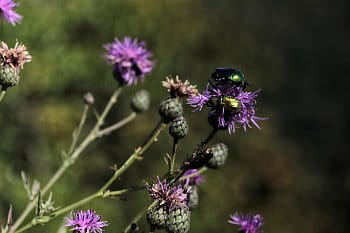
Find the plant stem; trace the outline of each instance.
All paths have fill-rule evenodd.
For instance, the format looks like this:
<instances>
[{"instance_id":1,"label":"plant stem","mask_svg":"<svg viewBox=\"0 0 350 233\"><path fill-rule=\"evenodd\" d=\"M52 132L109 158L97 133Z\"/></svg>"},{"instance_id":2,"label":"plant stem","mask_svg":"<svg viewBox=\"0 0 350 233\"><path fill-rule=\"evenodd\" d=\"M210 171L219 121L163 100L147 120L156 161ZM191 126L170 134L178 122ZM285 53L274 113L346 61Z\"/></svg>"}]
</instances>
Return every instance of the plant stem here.
<instances>
[{"instance_id":1,"label":"plant stem","mask_svg":"<svg viewBox=\"0 0 350 233\"><path fill-rule=\"evenodd\" d=\"M145 213L146 215L147 210L151 209L152 207L156 205L157 201L155 201L149 205L144 207L134 218L128 226L124 229L123 233L126 233L130 231L131 229L132 224L136 223L142 218Z\"/></svg>"},{"instance_id":2,"label":"plant stem","mask_svg":"<svg viewBox=\"0 0 350 233\"><path fill-rule=\"evenodd\" d=\"M206 139L202 142L200 146L200 150L202 150L216 134L218 131L217 129L213 129Z\"/></svg>"},{"instance_id":3,"label":"plant stem","mask_svg":"<svg viewBox=\"0 0 350 233\"><path fill-rule=\"evenodd\" d=\"M134 112L133 111L130 115L117 123L110 126L104 129L99 131L96 136L99 137L105 136L110 134L111 132L116 130L125 125L135 118L138 115Z\"/></svg>"},{"instance_id":4,"label":"plant stem","mask_svg":"<svg viewBox=\"0 0 350 233\"><path fill-rule=\"evenodd\" d=\"M148 148L153 142L157 141L157 138L164 128L165 128L166 124L161 121L160 120L156 127L153 131L149 136L145 143L140 147L137 148L134 153L130 155L130 156L119 169L116 170L114 174L102 187L102 188L98 191L103 193L109 186L133 164L136 160L141 158L140 155L142 155Z\"/></svg>"},{"instance_id":5,"label":"plant stem","mask_svg":"<svg viewBox=\"0 0 350 233\"><path fill-rule=\"evenodd\" d=\"M43 195L48 192L51 188L64 173L68 167L70 167L84 150L96 137L96 135L100 127L103 125L105 118L113 106L116 102L119 95L121 91L121 87L118 87L113 93L110 98L100 117L98 119L94 127L79 146L71 153L70 158L65 160L60 167L55 173L44 187L41 192L42 196ZM15 222L10 232L11 233L15 232L15 231L22 223L36 205L36 199L27 204L24 210Z\"/></svg>"},{"instance_id":6,"label":"plant stem","mask_svg":"<svg viewBox=\"0 0 350 233\"><path fill-rule=\"evenodd\" d=\"M89 105L87 104L85 104L81 119L78 127L73 133L73 139L70 148L68 152L68 154L72 154L72 153L76 147L77 141L78 143L79 136L84 125L86 120L88 111L89 109Z\"/></svg>"},{"instance_id":7,"label":"plant stem","mask_svg":"<svg viewBox=\"0 0 350 233\"><path fill-rule=\"evenodd\" d=\"M32 221L16 231L14 232L17 233L23 232L26 230L33 227L38 224L42 223L47 222L57 217L75 209L83 205L88 203L93 200L99 197L108 197L99 192L97 192L85 198L66 207L58 210L50 214L49 218L48 218L41 222L39 217L33 219ZM109 191L110 195L117 196L121 195L129 191L130 190L125 189L121 190L110 192Z\"/></svg>"},{"instance_id":8,"label":"plant stem","mask_svg":"<svg viewBox=\"0 0 350 233\"><path fill-rule=\"evenodd\" d=\"M6 90L5 89L1 89L0 94L0 103L1 101L4 97L6 93Z\"/></svg>"},{"instance_id":9,"label":"plant stem","mask_svg":"<svg viewBox=\"0 0 350 233\"><path fill-rule=\"evenodd\" d=\"M132 221L126 228L123 232L123 233L127 233L130 231L131 227L131 226L134 222L136 224L146 212L149 209L153 207L156 203L156 201L154 201L151 205L143 208L135 217ZM183 177L182 177L185 171L180 171L178 175L170 182L171 185L175 183L176 181L180 179L184 179L188 178L192 175L194 175L193 176L201 173L207 170L207 168L205 167L200 168L197 173L193 174ZM216 135L217 131L218 130L214 129L212 131L205 140L200 145L199 150L202 150L213 138Z\"/></svg>"},{"instance_id":10,"label":"plant stem","mask_svg":"<svg viewBox=\"0 0 350 233\"><path fill-rule=\"evenodd\" d=\"M171 160L171 164L169 172L170 176L171 176L174 170L176 158L176 153L179 139L178 141L178 138L174 138L173 142L172 155Z\"/></svg>"},{"instance_id":11,"label":"plant stem","mask_svg":"<svg viewBox=\"0 0 350 233\"><path fill-rule=\"evenodd\" d=\"M118 196L130 190L126 189L115 191L108 191L107 188L121 175L137 160L140 159L140 155L142 155L149 147L151 145L156 141L159 135L166 126L167 125L160 120L156 127L148 137L146 141L142 146L137 148L134 153L130 155L130 156L119 169L115 171L114 175L99 189L99 191L85 198L66 207L56 211L50 214L49 219L44 220L47 222L56 217L83 205L88 203L98 197L103 197ZM27 224L18 230L13 232L19 233L24 231L40 223L36 217L31 222Z\"/></svg>"}]
</instances>

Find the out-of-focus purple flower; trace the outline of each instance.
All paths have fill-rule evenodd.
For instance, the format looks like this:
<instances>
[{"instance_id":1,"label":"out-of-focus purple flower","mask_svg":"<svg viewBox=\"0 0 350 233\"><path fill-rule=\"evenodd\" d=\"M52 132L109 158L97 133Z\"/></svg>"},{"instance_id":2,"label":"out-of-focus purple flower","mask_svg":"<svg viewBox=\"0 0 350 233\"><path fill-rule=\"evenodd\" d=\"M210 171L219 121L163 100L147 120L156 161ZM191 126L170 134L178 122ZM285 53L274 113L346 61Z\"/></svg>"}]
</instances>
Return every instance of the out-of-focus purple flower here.
<instances>
[{"instance_id":1,"label":"out-of-focus purple flower","mask_svg":"<svg viewBox=\"0 0 350 233\"><path fill-rule=\"evenodd\" d=\"M184 184L187 185L196 186L203 182L204 180L204 178L202 174L199 174L197 169L189 169L184 173L183 177L190 176L184 180Z\"/></svg>"},{"instance_id":2,"label":"out-of-focus purple flower","mask_svg":"<svg viewBox=\"0 0 350 233\"><path fill-rule=\"evenodd\" d=\"M150 73L154 67L154 63L151 59L152 53L145 48L145 42L137 42L139 40L126 37L122 40L117 39L119 38L115 38L114 42L104 45L104 48L107 50L104 56L108 63L114 65L114 74L118 81L119 81L123 84L130 85L134 85L139 81L143 81L146 75Z\"/></svg>"},{"instance_id":3,"label":"out-of-focus purple flower","mask_svg":"<svg viewBox=\"0 0 350 233\"><path fill-rule=\"evenodd\" d=\"M243 232L244 233L261 233L264 232L258 229L264 224L263 218L261 215L257 214L253 215L254 214L243 214L241 215L237 213L231 215L229 220L228 221L229 223L240 226L239 230Z\"/></svg>"},{"instance_id":4,"label":"out-of-focus purple flower","mask_svg":"<svg viewBox=\"0 0 350 233\"><path fill-rule=\"evenodd\" d=\"M19 5L12 0L0 0L0 17L1 17L11 24L14 25L16 25L16 23L19 23L23 17L17 13L16 13L14 9Z\"/></svg>"},{"instance_id":5,"label":"out-of-focus purple flower","mask_svg":"<svg viewBox=\"0 0 350 233\"><path fill-rule=\"evenodd\" d=\"M146 183L146 187L148 190L150 195L154 200L158 200L159 201L159 205L164 205L170 210L176 207L187 207L188 198L186 192L181 185L177 186L170 187L170 185L165 180L161 181L158 176L157 178L157 182L151 185L147 184Z\"/></svg>"},{"instance_id":6,"label":"out-of-focus purple flower","mask_svg":"<svg viewBox=\"0 0 350 233\"><path fill-rule=\"evenodd\" d=\"M69 226L73 228L71 230L81 233L101 233L105 230L102 229L109 224L105 221L101 221L101 216L96 214L97 213L93 210L85 210L87 211L80 210L75 213L71 213L69 218L65 218L67 222L65 226Z\"/></svg>"},{"instance_id":7,"label":"out-of-focus purple flower","mask_svg":"<svg viewBox=\"0 0 350 233\"><path fill-rule=\"evenodd\" d=\"M242 87L225 83L217 83L215 84L209 83L205 91L201 94L189 96L187 103L191 106L194 107L196 111L201 111L205 105L211 108L211 110L209 114L210 118L214 120L215 127L223 129L228 128L230 134L234 133L236 128L239 128L240 124L245 131L253 125L260 129L260 128L257 122L261 120L267 119L255 116L255 109L256 99L260 91L260 90L252 92L245 91Z\"/></svg>"}]
</instances>

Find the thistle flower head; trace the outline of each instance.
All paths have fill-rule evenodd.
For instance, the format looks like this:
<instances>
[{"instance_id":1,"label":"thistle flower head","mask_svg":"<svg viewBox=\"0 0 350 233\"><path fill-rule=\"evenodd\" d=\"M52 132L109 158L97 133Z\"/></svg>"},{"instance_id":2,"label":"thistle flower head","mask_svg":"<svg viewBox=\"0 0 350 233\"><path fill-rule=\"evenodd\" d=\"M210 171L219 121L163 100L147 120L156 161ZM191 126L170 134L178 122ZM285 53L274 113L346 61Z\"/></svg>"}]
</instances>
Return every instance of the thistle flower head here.
<instances>
[{"instance_id":1,"label":"thistle flower head","mask_svg":"<svg viewBox=\"0 0 350 233\"><path fill-rule=\"evenodd\" d=\"M229 223L240 226L239 230L243 232L244 233L261 233L264 232L259 229L264 223L263 218L261 215L257 214L253 215L254 214L243 214L241 215L237 213L231 215L229 220L228 221Z\"/></svg>"},{"instance_id":2,"label":"thistle flower head","mask_svg":"<svg viewBox=\"0 0 350 233\"><path fill-rule=\"evenodd\" d=\"M69 226L73 228L70 230L72 230L76 232L83 233L101 233L105 230L102 229L109 224L105 221L101 221L101 216L96 214L97 213L93 210L85 210L87 211L80 210L75 213L71 213L69 218L65 218L67 222L65 226Z\"/></svg>"},{"instance_id":3,"label":"thistle flower head","mask_svg":"<svg viewBox=\"0 0 350 233\"><path fill-rule=\"evenodd\" d=\"M154 67L154 63L151 59L152 55L150 51L145 48L145 42L137 42L139 40L126 37L122 40L117 39L119 38L115 38L114 42L104 45L106 52L104 56L108 63L114 65L114 73L117 79L123 84L129 85L134 85L139 81L143 81L146 75L150 73Z\"/></svg>"},{"instance_id":4,"label":"thistle flower head","mask_svg":"<svg viewBox=\"0 0 350 233\"><path fill-rule=\"evenodd\" d=\"M257 90L252 92L245 91L242 87L225 83L217 83L215 84L209 83L205 91L196 95L189 96L187 103L191 106L195 108L195 111L201 111L205 105L211 108L210 109L209 117L214 120L214 127L221 128L228 128L230 134L234 133L236 128L242 127L245 131L253 125L260 129L260 127L257 122L261 120L267 119L255 116L255 109L256 99L261 90Z\"/></svg>"},{"instance_id":5,"label":"thistle flower head","mask_svg":"<svg viewBox=\"0 0 350 233\"><path fill-rule=\"evenodd\" d=\"M181 185L172 187L165 180L161 181L158 176L157 178L157 182L151 185L147 184L146 183L146 188L147 188L151 197L155 200L159 201L159 205L164 205L170 210L176 207L187 207L188 198L186 192Z\"/></svg>"},{"instance_id":6,"label":"thistle flower head","mask_svg":"<svg viewBox=\"0 0 350 233\"><path fill-rule=\"evenodd\" d=\"M186 80L183 82L180 80L178 75L177 74L175 79L174 79L170 77L166 77L166 81L162 81L162 86L166 88L167 88L170 93L171 96L176 97L176 96L183 97L187 97L193 95L198 94L198 90L196 87L196 85L191 85L189 81L187 80Z\"/></svg>"},{"instance_id":7,"label":"thistle flower head","mask_svg":"<svg viewBox=\"0 0 350 233\"><path fill-rule=\"evenodd\" d=\"M188 176L189 177L184 180L184 184L187 185L196 186L200 184L204 181L204 178L202 174L199 174L197 169L190 169L186 171L183 176L184 177Z\"/></svg>"},{"instance_id":8,"label":"thistle flower head","mask_svg":"<svg viewBox=\"0 0 350 233\"><path fill-rule=\"evenodd\" d=\"M12 0L0 0L0 17L7 21L8 22L13 25L16 25L16 23L19 23L23 17L17 13L16 13L14 9L19 5Z\"/></svg>"},{"instance_id":9,"label":"thistle flower head","mask_svg":"<svg viewBox=\"0 0 350 233\"><path fill-rule=\"evenodd\" d=\"M17 41L14 47L15 48L9 48L7 44L6 43L2 41L0 47L0 65L4 66L8 65L14 68L21 69L22 69L24 64L31 61L33 59L32 58L27 50L26 46L22 44Z\"/></svg>"}]
</instances>

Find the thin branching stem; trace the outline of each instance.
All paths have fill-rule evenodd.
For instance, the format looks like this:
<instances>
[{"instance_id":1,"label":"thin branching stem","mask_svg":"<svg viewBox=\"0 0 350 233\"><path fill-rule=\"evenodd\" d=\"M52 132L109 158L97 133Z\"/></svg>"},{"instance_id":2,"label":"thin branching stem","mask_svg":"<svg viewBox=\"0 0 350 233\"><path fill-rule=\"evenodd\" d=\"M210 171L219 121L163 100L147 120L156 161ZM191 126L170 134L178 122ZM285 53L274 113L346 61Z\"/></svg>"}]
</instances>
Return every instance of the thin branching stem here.
<instances>
[{"instance_id":1,"label":"thin branching stem","mask_svg":"<svg viewBox=\"0 0 350 233\"><path fill-rule=\"evenodd\" d=\"M60 209L50 214L50 216L36 217L29 223L24 226L16 231L16 233L20 233L25 231L39 224L42 224L48 222L53 219L57 217L65 214L75 209L88 203L97 198L102 197L106 197L115 196L113 197L119 196L129 191L128 189L124 189L122 190L115 191L111 191L107 194L109 195L104 195L99 192L93 194L81 200L70 205Z\"/></svg>"},{"instance_id":2,"label":"thin branching stem","mask_svg":"<svg viewBox=\"0 0 350 233\"><path fill-rule=\"evenodd\" d=\"M156 127L148 137L144 144L136 149L134 153L133 152L120 168L116 170L112 177L95 193L89 196L66 207L60 209L41 219L40 217L35 217L32 221L16 231L14 232L17 233L23 232L26 230L33 227L38 224L47 222L56 217L64 214L83 205L88 203L93 200L99 197L113 197L118 196L127 192L131 190L126 189L115 191L110 191L106 189L127 170L136 160L140 159L140 156L155 142L156 142L159 135L166 126L167 125L160 120Z\"/></svg>"},{"instance_id":3,"label":"thin branching stem","mask_svg":"<svg viewBox=\"0 0 350 233\"><path fill-rule=\"evenodd\" d=\"M98 132L96 136L99 137L105 136L110 134L112 132L120 128L128 123L134 119L137 115L135 112L132 112L131 114L122 120L117 123L103 129Z\"/></svg>"},{"instance_id":4,"label":"thin branching stem","mask_svg":"<svg viewBox=\"0 0 350 233\"><path fill-rule=\"evenodd\" d=\"M64 159L63 163L50 179L46 185L45 185L41 191L42 195L46 194L63 174L64 174L68 167L74 164L76 160L89 144L95 139L100 128L103 124L105 119L112 107L116 102L121 92L121 87L118 87L113 93L110 98L102 113L97 120L96 124L79 146L74 149L68 158ZM28 203L24 210L15 222L10 232L8 233L13 233L22 223L30 213L36 205L36 199ZM82 119L84 122L86 120Z\"/></svg>"},{"instance_id":5,"label":"thin branching stem","mask_svg":"<svg viewBox=\"0 0 350 233\"><path fill-rule=\"evenodd\" d=\"M86 120L88 111L89 109L89 105L87 104L85 104L83 112L81 118L80 122L77 129L73 131L73 139L70 148L68 152L69 155L72 154L72 153L76 147L79 137Z\"/></svg>"},{"instance_id":6,"label":"thin branching stem","mask_svg":"<svg viewBox=\"0 0 350 233\"><path fill-rule=\"evenodd\" d=\"M134 218L130 223L124 230L123 233L127 233L130 232L132 224L135 224L146 214L147 210L151 209L157 203L155 200L151 205L144 207ZM213 139L217 132L217 130L215 129L213 129L206 139L201 143L199 148L197 149L202 149ZM171 185L175 183L177 180L181 179L183 175L185 171L181 171L172 181L171 179ZM200 174L201 173L207 170L207 169L208 168L204 167L200 169L199 169L197 173L193 174L194 175ZM190 177L190 175L188 176L183 177L185 179L189 177Z\"/></svg>"},{"instance_id":7,"label":"thin branching stem","mask_svg":"<svg viewBox=\"0 0 350 233\"><path fill-rule=\"evenodd\" d=\"M145 143L140 147L137 148L124 163L121 167L117 169L111 178L103 185L99 191L99 192L103 193L106 189L128 169L136 160L141 159L141 157L140 157L149 147L151 145L156 141L159 135L166 126L166 124L161 121L160 120L156 127L153 131L149 136Z\"/></svg>"}]
</instances>

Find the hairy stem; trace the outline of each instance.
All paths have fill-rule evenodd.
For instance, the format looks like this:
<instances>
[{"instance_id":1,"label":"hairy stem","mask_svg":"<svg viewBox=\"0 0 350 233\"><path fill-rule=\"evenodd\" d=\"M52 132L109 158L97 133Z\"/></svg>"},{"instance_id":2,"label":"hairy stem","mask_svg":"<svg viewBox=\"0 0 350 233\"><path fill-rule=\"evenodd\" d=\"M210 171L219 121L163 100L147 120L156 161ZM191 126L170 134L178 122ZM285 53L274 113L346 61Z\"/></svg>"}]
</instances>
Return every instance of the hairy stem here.
<instances>
[{"instance_id":1,"label":"hairy stem","mask_svg":"<svg viewBox=\"0 0 350 233\"><path fill-rule=\"evenodd\" d=\"M41 192L42 196L43 195L48 192L57 181L64 173L67 169L69 167L74 164L75 161L84 150L96 137L98 131L104 122L105 118L113 106L116 102L119 95L120 95L121 89L119 86L113 93L110 98L108 102L101 115L97 120L96 124L80 145L75 149L71 153L69 158L65 160L59 168L44 187ZM10 232L11 233L15 232L15 231L22 223L30 213L36 205L36 199L27 204L24 210L15 222ZM81 121L85 121L83 118Z\"/></svg>"}]
</instances>

